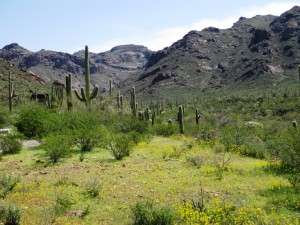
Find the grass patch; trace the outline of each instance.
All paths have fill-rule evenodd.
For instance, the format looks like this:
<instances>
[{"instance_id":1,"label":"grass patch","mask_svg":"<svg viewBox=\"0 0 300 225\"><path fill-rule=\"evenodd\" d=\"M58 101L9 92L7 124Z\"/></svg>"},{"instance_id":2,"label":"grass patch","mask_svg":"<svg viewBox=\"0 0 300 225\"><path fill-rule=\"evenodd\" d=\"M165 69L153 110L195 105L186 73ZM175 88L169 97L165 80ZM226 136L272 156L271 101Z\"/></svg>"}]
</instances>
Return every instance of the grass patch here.
<instances>
[{"instance_id":1,"label":"grass patch","mask_svg":"<svg viewBox=\"0 0 300 225\"><path fill-rule=\"evenodd\" d=\"M0 167L3 172L23 175L22 179L8 195L3 202L13 202L21 208L22 213L21 224L46 224L51 221L56 224L133 224L132 207L136 202L150 202L157 208L167 207L177 213L176 220L182 224L199 223L207 217L212 218L209 222L216 223L221 220L218 216L222 215L223 220L236 223L244 223L256 221L268 221L264 224L278 221L286 223L294 223L299 216L299 212L296 203L292 202L275 207L281 200L292 199L297 196L296 192L291 192L290 197L283 195L276 201L275 197L277 194L273 187L290 187L290 183L285 176L266 171L267 167L271 168L272 163L264 160L242 157L233 153L227 153L226 157L234 158L226 166L222 173L222 179L218 179L218 165L213 161L223 153L217 153L208 146L200 143L191 143L194 139L183 136L173 136L169 138L155 137L148 143L142 142L137 145L131 155L120 161L116 160L107 150L98 148L91 152L86 152L84 160L80 161L76 154L64 159L54 165L42 162L44 150L40 147L33 150L27 149L22 150L18 155L7 155L3 157ZM65 211L76 211L89 209L89 213L82 219L75 216L66 216ZM203 195L204 212L192 206L191 201L199 200ZM55 208L67 202L71 202L70 207L64 209L63 213L55 213ZM191 156L203 159L200 166L191 160L186 159ZM175 149L185 149L177 157L171 157ZM95 192L98 197L91 197ZM87 190L91 190L91 194L87 194ZM241 220L233 220L236 216ZM223 213L218 215L218 210ZM202 188L202 196L200 190Z\"/></svg>"}]
</instances>

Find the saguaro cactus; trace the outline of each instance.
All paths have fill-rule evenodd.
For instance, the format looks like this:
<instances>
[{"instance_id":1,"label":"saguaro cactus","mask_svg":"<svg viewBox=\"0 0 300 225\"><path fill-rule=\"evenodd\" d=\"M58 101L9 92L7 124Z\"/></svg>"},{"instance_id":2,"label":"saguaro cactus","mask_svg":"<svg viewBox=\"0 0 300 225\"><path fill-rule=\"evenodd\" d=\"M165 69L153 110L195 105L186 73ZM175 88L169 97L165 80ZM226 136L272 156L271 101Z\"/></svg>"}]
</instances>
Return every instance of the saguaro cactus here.
<instances>
[{"instance_id":1,"label":"saguaro cactus","mask_svg":"<svg viewBox=\"0 0 300 225\"><path fill-rule=\"evenodd\" d=\"M73 104L72 101L72 78L70 72L67 77L66 75L66 86L67 102L67 106L69 111L73 110L72 109Z\"/></svg>"},{"instance_id":2,"label":"saguaro cactus","mask_svg":"<svg viewBox=\"0 0 300 225\"><path fill-rule=\"evenodd\" d=\"M9 112L13 111L12 110L12 100L14 93L13 84L11 80L11 71L9 71L9 97L8 95L9 99Z\"/></svg>"},{"instance_id":3,"label":"saguaro cactus","mask_svg":"<svg viewBox=\"0 0 300 225\"><path fill-rule=\"evenodd\" d=\"M111 98L112 96L112 80L109 80L109 94Z\"/></svg>"},{"instance_id":4,"label":"saguaro cactus","mask_svg":"<svg viewBox=\"0 0 300 225\"><path fill-rule=\"evenodd\" d=\"M180 132L182 134L184 133L184 129L183 118L183 106L180 105L179 108L178 116L178 120Z\"/></svg>"},{"instance_id":5,"label":"saguaro cactus","mask_svg":"<svg viewBox=\"0 0 300 225\"><path fill-rule=\"evenodd\" d=\"M85 102L86 105L89 110L91 106L91 100L95 98L97 95L99 89L96 85L92 92L91 94L90 91L90 74L89 61L88 46L85 46L85 84L86 82L85 91L82 87L81 90L81 96L75 89L75 94L77 98L81 101Z\"/></svg>"},{"instance_id":6,"label":"saguaro cactus","mask_svg":"<svg viewBox=\"0 0 300 225\"><path fill-rule=\"evenodd\" d=\"M196 116L195 114L196 118L196 124L199 125L200 114L198 113L198 109L196 109L196 114L195 112Z\"/></svg>"},{"instance_id":7,"label":"saguaro cactus","mask_svg":"<svg viewBox=\"0 0 300 225\"><path fill-rule=\"evenodd\" d=\"M136 110L137 112L137 106L136 99L135 88L133 87L131 91L131 99L130 106L131 104L132 115L136 117L137 115Z\"/></svg>"},{"instance_id":8,"label":"saguaro cactus","mask_svg":"<svg viewBox=\"0 0 300 225\"><path fill-rule=\"evenodd\" d=\"M300 64L298 70L299 68L299 83L300 81Z\"/></svg>"}]
</instances>

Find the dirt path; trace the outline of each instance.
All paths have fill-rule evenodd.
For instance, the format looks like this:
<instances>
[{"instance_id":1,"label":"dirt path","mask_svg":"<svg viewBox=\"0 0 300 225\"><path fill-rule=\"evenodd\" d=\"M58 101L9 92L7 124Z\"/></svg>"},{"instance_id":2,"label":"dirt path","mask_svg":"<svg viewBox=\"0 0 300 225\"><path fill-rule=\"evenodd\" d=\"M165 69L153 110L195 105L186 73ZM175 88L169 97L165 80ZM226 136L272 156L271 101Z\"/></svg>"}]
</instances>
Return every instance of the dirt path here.
<instances>
[{"instance_id":1,"label":"dirt path","mask_svg":"<svg viewBox=\"0 0 300 225\"><path fill-rule=\"evenodd\" d=\"M35 140L27 140L22 142L22 146L25 148L36 147L41 145L41 143L39 141Z\"/></svg>"}]
</instances>

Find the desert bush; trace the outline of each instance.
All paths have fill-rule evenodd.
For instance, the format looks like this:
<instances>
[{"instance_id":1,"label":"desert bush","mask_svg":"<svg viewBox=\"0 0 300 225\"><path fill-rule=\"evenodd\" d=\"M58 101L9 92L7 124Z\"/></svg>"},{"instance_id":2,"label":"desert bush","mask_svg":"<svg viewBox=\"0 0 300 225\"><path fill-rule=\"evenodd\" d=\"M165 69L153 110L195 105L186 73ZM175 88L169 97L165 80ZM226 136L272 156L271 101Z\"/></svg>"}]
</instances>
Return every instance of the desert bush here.
<instances>
[{"instance_id":1,"label":"desert bush","mask_svg":"<svg viewBox=\"0 0 300 225\"><path fill-rule=\"evenodd\" d=\"M22 148L22 145L18 139L19 137L18 135L9 133L10 134L2 135L0 138L0 150L2 150L2 153L5 154L12 154L19 153Z\"/></svg>"},{"instance_id":2,"label":"desert bush","mask_svg":"<svg viewBox=\"0 0 300 225\"><path fill-rule=\"evenodd\" d=\"M154 207L152 203L146 202L137 202L131 209L134 217L133 220L133 224L136 225L169 225L174 224L176 220L176 216L175 212L171 209L167 207L163 207L159 208Z\"/></svg>"},{"instance_id":3,"label":"desert bush","mask_svg":"<svg viewBox=\"0 0 300 225\"><path fill-rule=\"evenodd\" d=\"M299 173L291 173L293 174L289 174L288 173L287 178L292 186L294 188L299 191L300 189L300 178Z\"/></svg>"},{"instance_id":4,"label":"desert bush","mask_svg":"<svg viewBox=\"0 0 300 225\"><path fill-rule=\"evenodd\" d=\"M71 142L69 137L65 135L51 135L47 137L46 136L43 146L46 152L47 157L48 156L52 163L54 163L58 162L58 160L67 156L71 153Z\"/></svg>"},{"instance_id":5,"label":"desert bush","mask_svg":"<svg viewBox=\"0 0 300 225\"><path fill-rule=\"evenodd\" d=\"M282 131L280 136L278 136L279 140L278 143L281 147L281 152L280 150L279 156L281 160L282 166L285 167L295 169L299 169L300 161L300 133L298 132L294 129L287 129L286 131Z\"/></svg>"},{"instance_id":6,"label":"desert bush","mask_svg":"<svg viewBox=\"0 0 300 225\"><path fill-rule=\"evenodd\" d=\"M0 197L3 198L10 192L14 189L18 182L19 183L20 181L20 177L17 175L10 175L5 173L0 175Z\"/></svg>"},{"instance_id":7,"label":"desert bush","mask_svg":"<svg viewBox=\"0 0 300 225\"><path fill-rule=\"evenodd\" d=\"M128 117L121 117L123 118L119 118L118 121L115 122L115 125L114 130L117 132L126 133L126 134L131 132L134 131L140 134L146 134L148 131L148 126L147 122L136 119L138 118Z\"/></svg>"},{"instance_id":8,"label":"desert bush","mask_svg":"<svg viewBox=\"0 0 300 225\"><path fill-rule=\"evenodd\" d=\"M119 133L121 134L112 135L109 139L106 148L112 155L115 159L120 160L127 156L129 156L133 150L134 144L133 140L132 140L131 136L125 134Z\"/></svg>"},{"instance_id":9,"label":"desert bush","mask_svg":"<svg viewBox=\"0 0 300 225\"><path fill-rule=\"evenodd\" d=\"M10 204L6 210L4 218L4 225L16 225L20 224L21 216L21 211L19 207L13 204Z\"/></svg>"},{"instance_id":10,"label":"desert bush","mask_svg":"<svg viewBox=\"0 0 300 225\"><path fill-rule=\"evenodd\" d=\"M72 142L77 145L80 149L81 152L87 152L92 150L93 148L98 147L104 147L106 142L108 133L106 129L102 127L91 126L91 127L80 128L76 130L73 131L72 138Z\"/></svg>"},{"instance_id":11,"label":"desert bush","mask_svg":"<svg viewBox=\"0 0 300 225\"><path fill-rule=\"evenodd\" d=\"M90 196L92 197L96 197L99 196L100 193L102 189L102 185L100 181L98 179L94 179L94 180L87 183L86 182L85 189L86 193Z\"/></svg>"},{"instance_id":12,"label":"desert bush","mask_svg":"<svg viewBox=\"0 0 300 225\"><path fill-rule=\"evenodd\" d=\"M8 118L7 117L7 113L3 111L1 111L0 114L0 128L4 128L7 123Z\"/></svg>"},{"instance_id":13,"label":"desert bush","mask_svg":"<svg viewBox=\"0 0 300 225\"><path fill-rule=\"evenodd\" d=\"M260 139L257 137L253 137L255 138L252 138L244 144L242 148L240 150L240 154L246 156L262 159L266 158L267 156L267 152L268 152L264 142Z\"/></svg>"},{"instance_id":14,"label":"desert bush","mask_svg":"<svg viewBox=\"0 0 300 225\"><path fill-rule=\"evenodd\" d=\"M176 133L177 131L178 133L178 126L176 126L171 124L159 123L161 124L156 124L152 127L153 133L153 134L161 136L168 137Z\"/></svg>"},{"instance_id":15,"label":"desert bush","mask_svg":"<svg viewBox=\"0 0 300 225\"><path fill-rule=\"evenodd\" d=\"M25 136L30 138L35 136L42 137L46 132L45 122L44 122L49 114L49 112L43 109L38 107L39 108L23 109L20 114L20 115L17 119L15 126L17 127L18 131L25 135Z\"/></svg>"},{"instance_id":16,"label":"desert bush","mask_svg":"<svg viewBox=\"0 0 300 225\"><path fill-rule=\"evenodd\" d=\"M193 165L198 168L201 168L204 163L205 163L206 159L207 158L199 155L192 156L188 155L186 157L187 162L191 163Z\"/></svg>"}]
</instances>

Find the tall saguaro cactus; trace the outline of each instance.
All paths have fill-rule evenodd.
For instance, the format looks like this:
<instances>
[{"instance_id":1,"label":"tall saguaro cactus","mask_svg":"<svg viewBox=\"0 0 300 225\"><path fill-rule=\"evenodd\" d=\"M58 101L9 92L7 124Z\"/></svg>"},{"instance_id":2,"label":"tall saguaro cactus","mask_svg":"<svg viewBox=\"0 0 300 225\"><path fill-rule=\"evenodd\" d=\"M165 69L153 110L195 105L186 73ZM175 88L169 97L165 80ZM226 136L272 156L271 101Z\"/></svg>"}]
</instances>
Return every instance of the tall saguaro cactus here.
<instances>
[{"instance_id":1,"label":"tall saguaro cactus","mask_svg":"<svg viewBox=\"0 0 300 225\"><path fill-rule=\"evenodd\" d=\"M299 83L300 81L300 64L298 70L299 68Z\"/></svg>"},{"instance_id":2,"label":"tall saguaro cactus","mask_svg":"<svg viewBox=\"0 0 300 225\"><path fill-rule=\"evenodd\" d=\"M111 99L112 96L112 80L109 80L109 93Z\"/></svg>"},{"instance_id":3,"label":"tall saguaro cactus","mask_svg":"<svg viewBox=\"0 0 300 225\"><path fill-rule=\"evenodd\" d=\"M12 110L12 100L14 93L13 84L11 80L11 71L9 71L9 97L8 95L9 99L9 112L13 111Z\"/></svg>"},{"instance_id":4,"label":"tall saguaro cactus","mask_svg":"<svg viewBox=\"0 0 300 225\"><path fill-rule=\"evenodd\" d=\"M199 115L198 110L197 108L195 113L196 119L196 124L199 125L200 113Z\"/></svg>"},{"instance_id":5,"label":"tall saguaro cactus","mask_svg":"<svg viewBox=\"0 0 300 225\"><path fill-rule=\"evenodd\" d=\"M66 75L66 86L67 102L67 106L69 111L73 110L72 109L73 104L72 101L72 78L70 72L67 77Z\"/></svg>"},{"instance_id":6,"label":"tall saguaro cactus","mask_svg":"<svg viewBox=\"0 0 300 225\"><path fill-rule=\"evenodd\" d=\"M178 116L178 120L180 132L182 134L184 133L184 129L183 118L183 106L180 105L179 108Z\"/></svg>"},{"instance_id":7,"label":"tall saguaro cactus","mask_svg":"<svg viewBox=\"0 0 300 225\"><path fill-rule=\"evenodd\" d=\"M95 98L97 95L99 89L96 85L92 92L91 94L90 91L90 76L89 59L88 46L85 46L85 84L86 82L85 91L82 87L81 90L81 94L79 94L75 89L75 94L77 98L81 101L85 102L86 105L89 110L91 106L91 100Z\"/></svg>"},{"instance_id":8,"label":"tall saguaro cactus","mask_svg":"<svg viewBox=\"0 0 300 225\"><path fill-rule=\"evenodd\" d=\"M136 117L137 115L137 108L136 99L135 88L133 87L131 91L131 99L130 106L131 104L132 115Z\"/></svg>"}]
</instances>

